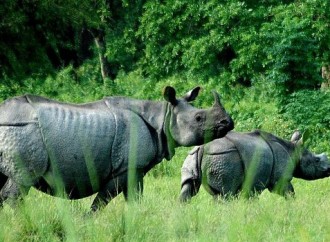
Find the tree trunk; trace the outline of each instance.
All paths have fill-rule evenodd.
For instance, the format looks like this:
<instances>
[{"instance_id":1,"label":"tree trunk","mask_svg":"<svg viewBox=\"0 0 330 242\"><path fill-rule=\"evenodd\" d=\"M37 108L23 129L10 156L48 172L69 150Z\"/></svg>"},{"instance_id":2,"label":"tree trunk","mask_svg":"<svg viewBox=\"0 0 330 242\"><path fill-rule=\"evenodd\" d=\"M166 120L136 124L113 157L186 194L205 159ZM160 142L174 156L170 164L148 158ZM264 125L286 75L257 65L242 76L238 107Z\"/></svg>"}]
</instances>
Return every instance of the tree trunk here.
<instances>
[{"instance_id":1,"label":"tree trunk","mask_svg":"<svg viewBox=\"0 0 330 242\"><path fill-rule=\"evenodd\" d=\"M101 69L101 74L103 81L104 84L108 83L108 80L111 80L112 83L114 79L115 78L113 74L112 76L110 64L107 59L105 55L106 55L106 50L105 35L104 31L100 30L92 30L91 32L93 35L95 44L97 48L99 56L99 60Z\"/></svg>"},{"instance_id":2,"label":"tree trunk","mask_svg":"<svg viewBox=\"0 0 330 242\"><path fill-rule=\"evenodd\" d=\"M330 65L327 65L322 67L322 77L324 80L321 85L321 89L329 89L330 87Z\"/></svg>"}]
</instances>

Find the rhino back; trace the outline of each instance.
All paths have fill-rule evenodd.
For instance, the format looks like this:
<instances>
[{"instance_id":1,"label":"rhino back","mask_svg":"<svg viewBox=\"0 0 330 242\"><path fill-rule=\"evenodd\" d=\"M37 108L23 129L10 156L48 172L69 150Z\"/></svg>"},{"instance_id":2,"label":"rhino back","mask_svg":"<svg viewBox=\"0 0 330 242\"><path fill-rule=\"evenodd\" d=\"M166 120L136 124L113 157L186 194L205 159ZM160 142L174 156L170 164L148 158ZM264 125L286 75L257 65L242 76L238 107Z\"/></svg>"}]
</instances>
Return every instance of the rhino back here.
<instances>
[{"instance_id":1,"label":"rhino back","mask_svg":"<svg viewBox=\"0 0 330 242\"><path fill-rule=\"evenodd\" d=\"M0 105L0 126L16 125L20 125L37 121L37 116L35 111L32 105L28 101L26 96L18 96L20 97L15 97L7 100Z\"/></svg>"}]
</instances>

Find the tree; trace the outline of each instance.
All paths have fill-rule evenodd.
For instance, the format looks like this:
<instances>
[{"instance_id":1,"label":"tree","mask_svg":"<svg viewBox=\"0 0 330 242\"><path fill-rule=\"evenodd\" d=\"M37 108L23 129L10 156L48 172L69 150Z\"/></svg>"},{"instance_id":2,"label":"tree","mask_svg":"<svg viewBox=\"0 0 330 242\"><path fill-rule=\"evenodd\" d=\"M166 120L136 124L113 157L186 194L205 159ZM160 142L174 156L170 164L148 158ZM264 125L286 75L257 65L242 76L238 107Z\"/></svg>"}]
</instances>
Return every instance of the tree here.
<instances>
[{"instance_id":1,"label":"tree","mask_svg":"<svg viewBox=\"0 0 330 242\"><path fill-rule=\"evenodd\" d=\"M305 88L314 88L320 85L321 79L320 70L323 63L329 61L329 2L320 0L288 1L257 1L249 1L245 2L235 1L204 1L185 1L147 2L138 33L145 46L144 56L140 58L139 65L148 76L163 77L179 72L183 72L206 79L216 77L226 77L226 82L250 86L253 80L260 79L276 82L286 90L290 92L296 89Z\"/></svg>"},{"instance_id":2,"label":"tree","mask_svg":"<svg viewBox=\"0 0 330 242\"><path fill-rule=\"evenodd\" d=\"M23 0L19 1L9 0L0 2L0 12L3 13L3 20L0 26L1 40L0 38L1 65L5 74L19 78L30 75L34 73L48 72L68 65L79 66L88 58L92 56L90 49L93 42L86 29L97 29L103 27L104 23L100 19L98 12L98 8L104 7L93 1L86 0L77 2L73 1L33 1Z\"/></svg>"},{"instance_id":3,"label":"tree","mask_svg":"<svg viewBox=\"0 0 330 242\"><path fill-rule=\"evenodd\" d=\"M330 35L329 31L330 19L329 1L318 0L246 1L231 0L227 1L174 0L164 1L138 0L83 0L78 2L67 0L49 0L39 1L19 0L5 0L0 3L0 13L3 17L0 27L0 63L3 76L13 76L18 79L37 73L48 73L71 64L75 68L83 64L89 58L98 60L103 83L115 79L120 71L127 73L138 69L146 76L157 79L174 75L180 73L190 78L198 78L202 80L216 79L228 85L236 85L251 86L255 80L263 80L275 82L284 90L291 92L296 89L318 87L322 82L320 67L330 65Z\"/></svg>"},{"instance_id":4,"label":"tree","mask_svg":"<svg viewBox=\"0 0 330 242\"><path fill-rule=\"evenodd\" d=\"M321 68L322 74L322 78L325 80L323 80L321 88L324 89L329 89L330 85L330 65L326 66L322 66L322 70Z\"/></svg>"}]
</instances>

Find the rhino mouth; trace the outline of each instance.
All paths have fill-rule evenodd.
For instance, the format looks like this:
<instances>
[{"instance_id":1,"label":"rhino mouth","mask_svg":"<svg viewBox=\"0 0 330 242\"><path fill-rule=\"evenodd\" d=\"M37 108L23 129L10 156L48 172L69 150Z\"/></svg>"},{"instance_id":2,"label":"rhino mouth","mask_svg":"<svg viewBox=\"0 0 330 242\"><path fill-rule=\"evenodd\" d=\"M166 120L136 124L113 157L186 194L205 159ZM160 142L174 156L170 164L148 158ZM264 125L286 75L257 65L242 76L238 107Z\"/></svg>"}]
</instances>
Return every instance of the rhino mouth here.
<instances>
[{"instance_id":1,"label":"rhino mouth","mask_svg":"<svg viewBox=\"0 0 330 242\"><path fill-rule=\"evenodd\" d=\"M314 176L313 176L312 180L320 179L325 178L330 176L330 167L326 168L324 168L322 172L321 173L321 174Z\"/></svg>"},{"instance_id":2,"label":"rhino mouth","mask_svg":"<svg viewBox=\"0 0 330 242\"><path fill-rule=\"evenodd\" d=\"M330 167L325 171L326 177L330 176Z\"/></svg>"},{"instance_id":3,"label":"rhino mouth","mask_svg":"<svg viewBox=\"0 0 330 242\"><path fill-rule=\"evenodd\" d=\"M222 122L221 122L216 126L210 129L204 129L204 137L203 141L200 142L202 143L206 143L218 138L221 138L227 135L227 133L233 129L234 129L234 122L230 119Z\"/></svg>"},{"instance_id":4,"label":"rhino mouth","mask_svg":"<svg viewBox=\"0 0 330 242\"><path fill-rule=\"evenodd\" d=\"M221 138L225 136L228 132L234 129L234 123L232 119L230 118L228 119L222 120L218 126L214 129L215 133L215 138Z\"/></svg>"}]
</instances>

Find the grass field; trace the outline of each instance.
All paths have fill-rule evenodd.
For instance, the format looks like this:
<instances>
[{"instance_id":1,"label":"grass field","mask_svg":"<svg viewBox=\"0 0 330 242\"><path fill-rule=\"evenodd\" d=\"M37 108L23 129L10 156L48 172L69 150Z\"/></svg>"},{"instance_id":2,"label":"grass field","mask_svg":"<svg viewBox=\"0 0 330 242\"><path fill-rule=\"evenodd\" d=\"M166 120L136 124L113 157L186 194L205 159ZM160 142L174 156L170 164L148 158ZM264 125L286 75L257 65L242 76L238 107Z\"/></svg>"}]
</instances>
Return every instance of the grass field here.
<instances>
[{"instance_id":1,"label":"grass field","mask_svg":"<svg viewBox=\"0 0 330 242\"><path fill-rule=\"evenodd\" d=\"M140 202L126 203L122 195L118 196L104 209L94 214L88 214L93 197L72 201L51 197L35 190L31 190L29 194L22 202L15 206L10 206L6 203L0 213L0 241L162 241L322 241L330 241L330 212L329 208L330 194L330 178L311 182L295 179L293 183L296 191L296 198L287 200L279 196L266 191L256 198L250 200L236 199L229 201L215 201L202 188L197 196L188 204L179 204L178 199L180 188L180 169L186 150L180 152L174 160L166 162L166 166L175 171L169 175L156 176L152 173L145 176L145 186L144 197Z\"/></svg>"}]
</instances>

